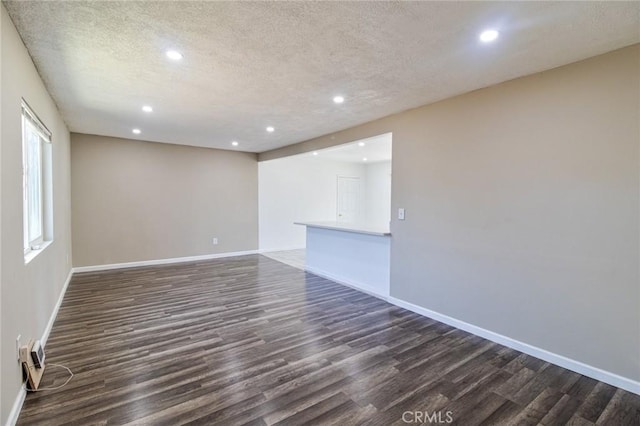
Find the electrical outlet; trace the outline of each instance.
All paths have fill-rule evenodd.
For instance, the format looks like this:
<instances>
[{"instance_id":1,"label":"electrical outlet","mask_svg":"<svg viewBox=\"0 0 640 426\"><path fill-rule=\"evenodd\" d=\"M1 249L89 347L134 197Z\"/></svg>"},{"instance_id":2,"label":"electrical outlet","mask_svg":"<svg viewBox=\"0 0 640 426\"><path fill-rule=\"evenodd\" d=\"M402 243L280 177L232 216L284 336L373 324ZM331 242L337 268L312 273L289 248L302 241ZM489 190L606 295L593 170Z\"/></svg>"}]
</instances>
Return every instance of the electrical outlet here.
<instances>
[{"instance_id":1,"label":"electrical outlet","mask_svg":"<svg viewBox=\"0 0 640 426\"><path fill-rule=\"evenodd\" d=\"M19 362L20 358L20 353L21 339L21 335L18 335L16 338L16 357L18 360Z\"/></svg>"},{"instance_id":2,"label":"electrical outlet","mask_svg":"<svg viewBox=\"0 0 640 426\"><path fill-rule=\"evenodd\" d=\"M215 245L219 244L218 243L218 238L214 237L212 240L212 244Z\"/></svg>"}]
</instances>

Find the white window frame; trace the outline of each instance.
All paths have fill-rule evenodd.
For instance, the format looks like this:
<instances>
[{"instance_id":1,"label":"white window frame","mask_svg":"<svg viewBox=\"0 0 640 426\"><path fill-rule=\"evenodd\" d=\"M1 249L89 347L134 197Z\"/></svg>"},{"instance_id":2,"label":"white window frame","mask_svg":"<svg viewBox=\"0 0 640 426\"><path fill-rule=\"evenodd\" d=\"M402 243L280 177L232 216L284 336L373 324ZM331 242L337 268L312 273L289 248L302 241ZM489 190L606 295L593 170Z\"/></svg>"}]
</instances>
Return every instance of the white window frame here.
<instances>
[{"instance_id":1,"label":"white window frame","mask_svg":"<svg viewBox=\"0 0 640 426\"><path fill-rule=\"evenodd\" d=\"M23 181L23 246L25 256L36 250L43 248L47 231L45 228L46 224L46 215L50 214L45 198L45 193L48 187L47 177L48 173L47 167L50 166L45 163L48 147L44 144L51 144L51 133L29 106L23 99L22 102L22 112L21 116L22 124ZM37 213L38 227L40 232L34 235L31 234L31 204L29 188L29 178L32 172L29 165L33 163L30 157L32 153L29 147L29 138L31 135L38 136L38 162L39 185L37 197L39 201L39 210Z\"/></svg>"}]
</instances>

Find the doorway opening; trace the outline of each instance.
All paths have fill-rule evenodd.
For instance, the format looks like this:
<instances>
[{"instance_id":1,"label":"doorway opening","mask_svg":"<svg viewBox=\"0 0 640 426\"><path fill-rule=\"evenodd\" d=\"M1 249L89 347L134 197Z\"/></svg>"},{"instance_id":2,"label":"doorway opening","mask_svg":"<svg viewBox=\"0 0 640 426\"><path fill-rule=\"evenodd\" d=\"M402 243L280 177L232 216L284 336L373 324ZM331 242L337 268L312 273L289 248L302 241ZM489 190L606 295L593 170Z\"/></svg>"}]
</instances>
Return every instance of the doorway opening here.
<instances>
[{"instance_id":1,"label":"doorway opening","mask_svg":"<svg viewBox=\"0 0 640 426\"><path fill-rule=\"evenodd\" d=\"M266 255L296 267L303 265L306 242L305 226L294 225L294 222L332 222L365 224L389 230L391 211L392 161L392 133L387 133L328 148L259 163L259 248Z\"/></svg>"}]
</instances>

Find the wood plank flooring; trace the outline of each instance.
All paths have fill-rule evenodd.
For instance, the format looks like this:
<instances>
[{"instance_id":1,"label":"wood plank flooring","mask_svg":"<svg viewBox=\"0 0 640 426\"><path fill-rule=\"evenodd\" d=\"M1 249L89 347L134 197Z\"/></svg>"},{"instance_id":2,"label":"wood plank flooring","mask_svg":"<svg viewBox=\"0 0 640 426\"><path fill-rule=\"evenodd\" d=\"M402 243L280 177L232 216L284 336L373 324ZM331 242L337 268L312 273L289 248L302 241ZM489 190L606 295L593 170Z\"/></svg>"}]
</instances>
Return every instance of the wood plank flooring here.
<instances>
[{"instance_id":1,"label":"wood plank flooring","mask_svg":"<svg viewBox=\"0 0 640 426\"><path fill-rule=\"evenodd\" d=\"M69 384L59 390L29 393L19 419L19 425L273 425L396 425L444 422L461 425L561 425L640 425L640 397L394 306L370 296L259 255L217 260L74 275L47 344L47 362L67 365L76 374ZM67 372L49 364L41 386L56 387L65 381Z\"/></svg>"}]
</instances>

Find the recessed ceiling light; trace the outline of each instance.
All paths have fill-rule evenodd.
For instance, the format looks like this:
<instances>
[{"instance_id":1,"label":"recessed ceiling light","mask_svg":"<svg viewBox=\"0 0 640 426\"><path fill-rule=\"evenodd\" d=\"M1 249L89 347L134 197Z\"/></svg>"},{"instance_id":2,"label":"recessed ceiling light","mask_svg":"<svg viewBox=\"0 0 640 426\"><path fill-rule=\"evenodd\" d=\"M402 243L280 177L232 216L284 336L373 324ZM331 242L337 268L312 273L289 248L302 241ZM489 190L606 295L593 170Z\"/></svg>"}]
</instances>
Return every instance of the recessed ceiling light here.
<instances>
[{"instance_id":1,"label":"recessed ceiling light","mask_svg":"<svg viewBox=\"0 0 640 426\"><path fill-rule=\"evenodd\" d=\"M365 158L364 156L363 161L366 162L367 160L366 156Z\"/></svg>"},{"instance_id":2,"label":"recessed ceiling light","mask_svg":"<svg viewBox=\"0 0 640 426\"><path fill-rule=\"evenodd\" d=\"M169 50L166 52L166 56L170 59L175 60L180 60L184 57L183 56L180 52L173 50Z\"/></svg>"},{"instance_id":3,"label":"recessed ceiling light","mask_svg":"<svg viewBox=\"0 0 640 426\"><path fill-rule=\"evenodd\" d=\"M318 154L317 150L316 152L315 150L313 153L314 156L317 156Z\"/></svg>"},{"instance_id":4,"label":"recessed ceiling light","mask_svg":"<svg viewBox=\"0 0 640 426\"><path fill-rule=\"evenodd\" d=\"M141 130L137 128L135 128L131 131L135 134L141 134Z\"/></svg>"},{"instance_id":5,"label":"recessed ceiling light","mask_svg":"<svg viewBox=\"0 0 640 426\"><path fill-rule=\"evenodd\" d=\"M266 131L269 132L274 132L275 129L273 128L275 127L269 126L267 128L266 126Z\"/></svg>"},{"instance_id":6,"label":"recessed ceiling light","mask_svg":"<svg viewBox=\"0 0 640 426\"><path fill-rule=\"evenodd\" d=\"M359 141L358 146L363 147L365 146L365 142L360 142Z\"/></svg>"},{"instance_id":7,"label":"recessed ceiling light","mask_svg":"<svg viewBox=\"0 0 640 426\"><path fill-rule=\"evenodd\" d=\"M232 141L231 143L233 146L237 146L240 144L236 141Z\"/></svg>"},{"instance_id":8,"label":"recessed ceiling light","mask_svg":"<svg viewBox=\"0 0 640 426\"><path fill-rule=\"evenodd\" d=\"M499 34L500 33L496 30L486 30L481 33L479 37L480 41L486 43L494 41L498 38Z\"/></svg>"},{"instance_id":9,"label":"recessed ceiling light","mask_svg":"<svg viewBox=\"0 0 640 426\"><path fill-rule=\"evenodd\" d=\"M340 104L344 102L344 97L342 96L336 96L333 98L333 102L337 104Z\"/></svg>"},{"instance_id":10,"label":"recessed ceiling light","mask_svg":"<svg viewBox=\"0 0 640 426\"><path fill-rule=\"evenodd\" d=\"M145 112L149 113L153 111L153 108L151 106L147 105L146 105L142 107L142 110Z\"/></svg>"}]
</instances>

